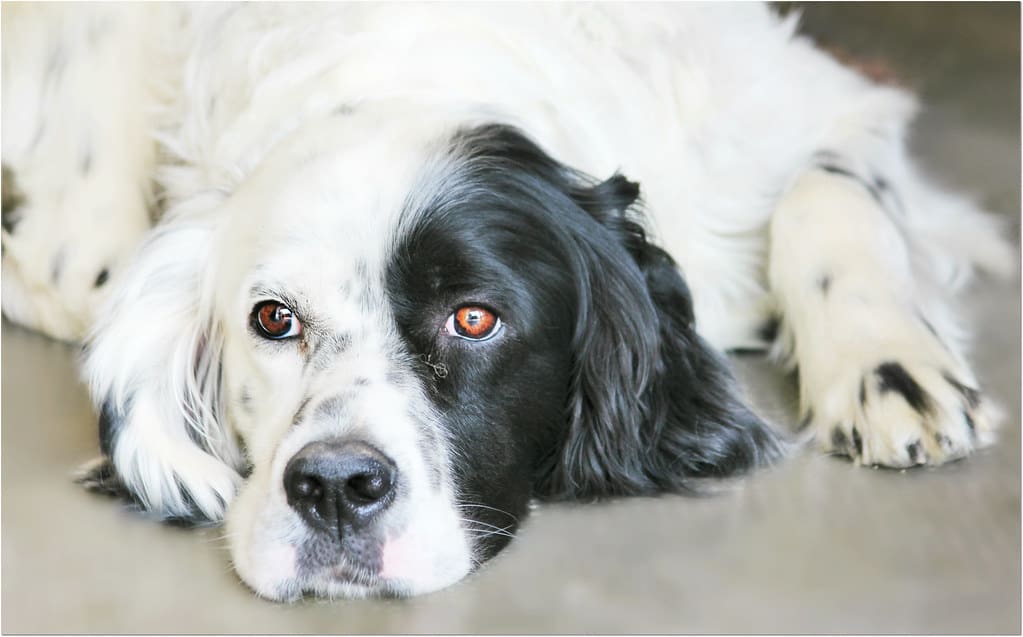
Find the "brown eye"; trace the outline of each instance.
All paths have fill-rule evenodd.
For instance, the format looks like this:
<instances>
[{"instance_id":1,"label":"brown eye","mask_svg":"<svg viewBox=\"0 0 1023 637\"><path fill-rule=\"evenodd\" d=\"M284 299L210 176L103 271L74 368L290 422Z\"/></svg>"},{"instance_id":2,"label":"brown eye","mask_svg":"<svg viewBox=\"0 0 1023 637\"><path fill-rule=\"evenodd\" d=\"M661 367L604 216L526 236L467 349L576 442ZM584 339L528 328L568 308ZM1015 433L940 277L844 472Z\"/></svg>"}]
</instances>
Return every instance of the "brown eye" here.
<instances>
[{"instance_id":1,"label":"brown eye","mask_svg":"<svg viewBox=\"0 0 1023 637\"><path fill-rule=\"evenodd\" d=\"M492 312L482 307L469 305L460 308L447 319L446 329L449 334L465 339L479 341L486 340L499 332L502 326L500 319Z\"/></svg>"},{"instance_id":2,"label":"brown eye","mask_svg":"<svg viewBox=\"0 0 1023 637\"><path fill-rule=\"evenodd\" d=\"M254 307L252 315L252 321L258 332L264 337L276 340L298 336L302 330L301 322L294 315L291 309L277 301L264 301Z\"/></svg>"}]
</instances>

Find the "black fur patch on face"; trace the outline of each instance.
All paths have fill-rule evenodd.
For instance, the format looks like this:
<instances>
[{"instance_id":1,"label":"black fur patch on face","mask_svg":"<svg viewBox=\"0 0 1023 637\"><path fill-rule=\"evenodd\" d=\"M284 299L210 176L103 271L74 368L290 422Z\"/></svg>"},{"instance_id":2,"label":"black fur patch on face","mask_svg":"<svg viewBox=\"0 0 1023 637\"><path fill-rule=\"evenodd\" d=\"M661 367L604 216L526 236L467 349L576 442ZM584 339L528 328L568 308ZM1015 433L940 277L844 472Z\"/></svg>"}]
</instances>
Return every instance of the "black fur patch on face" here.
<instances>
[{"instance_id":1,"label":"black fur patch on face","mask_svg":"<svg viewBox=\"0 0 1023 637\"><path fill-rule=\"evenodd\" d=\"M775 433L741 404L723 359L695 333L691 294L669 255L649 242L635 214L639 187L618 174L601 183L559 164L519 132L507 126L491 125L462 130L450 142L454 168L433 181L442 184L426 203L414 198L387 267L386 283L393 314L409 356L422 362L415 371L439 413L450 444L457 497L469 530L504 529L506 533L478 535L477 555L487 558L502 547L525 514L530 497L585 500L607 496L692 491L694 478L734 475L780 455L781 445ZM505 329L489 340L474 342L448 335L444 327L449 316L463 305L479 305L500 317Z\"/></svg>"},{"instance_id":2,"label":"black fur patch on face","mask_svg":"<svg viewBox=\"0 0 1023 637\"><path fill-rule=\"evenodd\" d=\"M913 409L922 414L928 413L930 409L930 399L926 392L908 372L898 362L887 362L880 365L875 371L879 381L879 387L882 393L892 391L900 394Z\"/></svg>"},{"instance_id":3,"label":"black fur patch on face","mask_svg":"<svg viewBox=\"0 0 1023 637\"><path fill-rule=\"evenodd\" d=\"M22 218L20 210L25 202L25 197L19 188L13 171L4 163L2 169L2 201L0 201L0 217L3 230L12 235Z\"/></svg>"}]
</instances>

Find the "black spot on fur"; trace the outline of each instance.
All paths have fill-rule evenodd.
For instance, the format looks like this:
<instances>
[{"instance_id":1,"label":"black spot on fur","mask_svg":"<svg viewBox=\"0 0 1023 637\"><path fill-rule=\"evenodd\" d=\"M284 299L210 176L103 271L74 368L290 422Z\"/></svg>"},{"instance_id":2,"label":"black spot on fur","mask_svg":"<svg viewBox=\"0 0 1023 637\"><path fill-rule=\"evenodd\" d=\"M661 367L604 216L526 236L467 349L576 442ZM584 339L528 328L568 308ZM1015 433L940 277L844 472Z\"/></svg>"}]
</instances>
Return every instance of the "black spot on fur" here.
<instances>
[{"instance_id":1,"label":"black spot on fur","mask_svg":"<svg viewBox=\"0 0 1023 637\"><path fill-rule=\"evenodd\" d=\"M86 145L82 152L79 163L79 169L82 176L88 175L91 170L93 162L93 154L90 146Z\"/></svg>"},{"instance_id":2,"label":"black spot on fur","mask_svg":"<svg viewBox=\"0 0 1023 637\"><path fill-rule=\"evenodd\" d=\"M852 435L853 446L854 446L857 456L861 456L863 449L863 445L861 436L856 427L854 426L851 433Z\"/></svg>"},{"instance_id":3,"label":"black spot on fur","mask_svg":"<svg viewBox=\"0 0 1023 637\"><path fill-rule=\"evenodd\" d=\"M849 442L847 436L841 428L836 426L832 431L831 438L832 447L837 451L846 452L849 447Z\"/></svg>"},{"instance_id":4,"label":"black spot on fur","mask_svg":"<svg viewBox=\"0 0 1023 637\"><path fill-rule=\"evenodd\" d=\"M814 413L812 408L809 408L800 423L798 427L798 431L803 431L807 429L813 421Z\"/></svg>"},{"instance_id":5,"label":"black spot on fur","mask_svg":"<svg viewBox=\"0 0 1023 637\"><path fill-rule=\"evenodd\" d=\"M53 84L59 83L61 77L66 67L69 60L69 52L66 46L62 43L58 43L51 48L47 63L45 74L46 81Z\"/></svg>"},{"instance_id":6,"label":"black spot on fur","mask_svg":"<svg viewBox=\"0 0 1023 637\"><path fill-rule=\"evenodd\" d=\"M248 386L242 386L239 396L239 403L242 409L247 413L252 413L252 397L251 392Z\"/></svg>"},{"instance_id":7,"label":"black spot on fur","mask_svg":"<svg viewBox=\"0 0 1023 637\"><path fill-rule=\"evenodd\" d=\"M980 392L976 389L966 386L959 381L947 371L942 371L943 378L959 392L963 397L970 409L976 409L981 403Z\"/></svg>"},{"instance_id":8,"label":"black spot on fur","mask_svg":"<svg viewBox=\"0 0 1023 637\"><path fill-rule=\"evenodd\" d=\"M58 284L64 268L66 257L66 249L62 247L54 257L51 263L50 277L51 281L54 285Z\"/></svg>"},{"instance_id":9,"label":"black spot on fur","mask_svg":"<svg viewBox=\"0 0 1023 637\"><path fill-rule=\"evenodd\" d=\"M832 276L829 274L823 274L818 278L816 283L822 295L827 295L828 292L832 283Z\"/></svg>"},{"instance_id":10,"label":"black spot on fur","mask_svg":"<svg viewBox=\"0 0 1023 637\"><path fill-rule=\"evenodd\" d=\"M2 182L0 186L2 190L2 198L0 198L0 214L3 230L12 235L22 218L20 210L26 201L24 195L20 190L17 184L14 172L4 163L2 169Z\"/></svg>"},{"instance_id":11,"label":"black spot on fur","mask_svg":"<svg viewBox=\"0 0 1023 637\"><path fill-rule=\"evenodd\" d=\"M333 115L346 116L352 115L355 111L355 107L353 105L346 103L342 103L334 108Z\"/></svg>"},{"instance_id":12,"label":"black spot on fur","mask_svg":"<svg viewBox=\"0 0 1023 637\"><path fill-rule=\"evenodd\" d=\"M107 268L103 268L98 274L94 282L94 287L97 288L101 287L106 284L109 278L109 271Z\"/></svg>"},{"instance_id":13,"label":"black spot on fur","mask_svg":"<svg viewBox=\"0 0 1023 637\"><path fill-rule=\"evenodd\" d=\"M101 408L98 420L99 438L101 451L108 457L113 456L113 443L121 427L121 420L123 416L115 411L110 402L104 402Z\"/></svg>"},{"instance_id":14,"label":"black spot on fur","mask_svg":"<svg viewBox=\"0 0 1023 637\"><path fill-rule=\"evenodd\" d=\"M859 390L859 402L862 407L866 407L868 398L867 399L866 384L866 379L861 379Z\"/></svg>"},{"instance_id":15,"label":"black spot on fur","mask_svg":"<svg viewBox=\"0 0 1023 637\"><path fill-rule=\"evenodd\" d=\"M757 329L757 336L761 339L767 342L772 342L777 338L780 327L780 318L773 316Z\"/></svg>"},{"instance_id":16,"label":"black spot on fur","mask_svg":"<svg viewBox=\"0 0 1023 637\"><path fill-rule=\"evenodd\" d=\"M74 481L89 491L112 497L130 499L130 495L114 468L109 458L104 457Z\"/></svg>"},{"instance_id":17,"label":"black spot on fur","mask_svg":"<svg viewBox=\"0 0 1023 637\"><path fill-rule=\"evenodd\" d=\"M969 412L964 410L963 413L964 419L972 435L976 433L976 429L975 423Z\"/></svg>"},{"instance_id":18,"label":"black spot on fur","mask_svg":"<svg viewBox=\"0 0 1023 637\"><path fill-rule=\"evenodd\" d=\"M818 168L826 172L847 177L855 181L864 187L875 201L882 209L886 209L881 191L879 190L874 182L850 170L833 163L823 162L817 164Z\"/></svg>"},{"instance_id":19,"label":"black spot on fur","mask_svg":"<svg viewBox=\"0 0 1023 637\"><path fill-rule=\"evenodd\" d=\"M925 458L921 441L917 441L906 446L906 451L912 463L917 464L922 464L925 460Z\"/></svg>"},{"instance_id":20,"label":"black spot on fur","mask_svg":"<svg viewBox=\"0 0 1023 637\"><path fill-rule=\"evenodd\" d=\"M882 393L892 391L901 395L910 407L919 413L924 414L930 411L930 399L926 392L906 370L902 365L896 362L886 362L879 366L875 371L880 381L879 387Z\"/></svg>"},{"instance_id":21,"label":"black spot on fur","mask_svg":"<svg viewBox=\"0 0 1023 637\"><path fill-rule=\"evenodd\" d=\"M42 140L47 130L46 120L42 119L39 123L29 147L30 151L34 150Z\"/></svg>"},{"instance_id":22,"label":"black spot on fur","mask_svg":"<svg viewBox=\"0 0 1023 637\"><path fill-rule=\"evenodd\" d=\"M922 315L918 314L918 318L928 331L934 336L940 340L940 338L936 330L930 322L925 318Z\"/></svg>"},{"instance_id":23,"label":"black spot on fur","mask_svg":"<svg viewBox=\"0 0 1023 637\"><path fill-rule=\"evenodd\" d=\"M873 182L876 191L880 194L883 199L886 194L890 201L894 204L895 211L901 214L905 214L905 209L898 194L888 181L883 177L875 174Z\"/></svg>"}]
</instances>

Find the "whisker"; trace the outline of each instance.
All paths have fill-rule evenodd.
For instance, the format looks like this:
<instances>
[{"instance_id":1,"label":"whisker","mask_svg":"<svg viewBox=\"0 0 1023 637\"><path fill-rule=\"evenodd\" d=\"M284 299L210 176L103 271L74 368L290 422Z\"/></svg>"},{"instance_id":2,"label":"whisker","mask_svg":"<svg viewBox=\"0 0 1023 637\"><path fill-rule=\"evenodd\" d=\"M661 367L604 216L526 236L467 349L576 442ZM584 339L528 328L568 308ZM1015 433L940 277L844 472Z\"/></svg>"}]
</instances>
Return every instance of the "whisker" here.
<instances>
[{"instance_id":1,"label":"whisker","mask_svg":"<svg viewBox=\"0 0 1023 637\"><path fill-rule=\"evenodd\" d=\"M504 515L510 518L516 522L519 522L518 518L512 514L501 509L486 505L476 503L464 502L456 502L456 506L460 508L465 507L479 508L496 512Z\"/></svg>"}]
</instances>

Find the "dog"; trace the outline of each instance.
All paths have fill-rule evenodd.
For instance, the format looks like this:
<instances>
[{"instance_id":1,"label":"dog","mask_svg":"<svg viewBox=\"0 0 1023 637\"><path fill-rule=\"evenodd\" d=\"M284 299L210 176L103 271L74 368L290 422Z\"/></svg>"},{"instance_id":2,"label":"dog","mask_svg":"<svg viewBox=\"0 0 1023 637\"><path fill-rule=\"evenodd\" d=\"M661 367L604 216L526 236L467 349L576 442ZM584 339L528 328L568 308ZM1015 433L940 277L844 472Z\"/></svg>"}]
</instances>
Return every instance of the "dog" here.
<instances>
[{"instance_id":1,"label":"dog","mask_svg":"<svg viewBox=\"0 0 1023 637\"><path fill-rule=\"evenodd\" d=\"M993 217L926 180L908 156L904 140L917 102L898 86L876 82L840 64L797 33L798 19L757 4L314 4L3 5L3 313L11 320L84 347L84 374L99 415L101 458L82 479L89 488L122 496L152 517L181 523L226 523L233 564L244 583L266 599L422 594L457 582L508 544L533 502L688 492L778 461L803 438L863 465L939 465L991 442L998 415L972 373L951 296L978 270L1007 274L1016 260ZM733 349L765 350L798 375L802 435L767 423L749 408L721 353Z\"/></svg>"}]
</instances>

